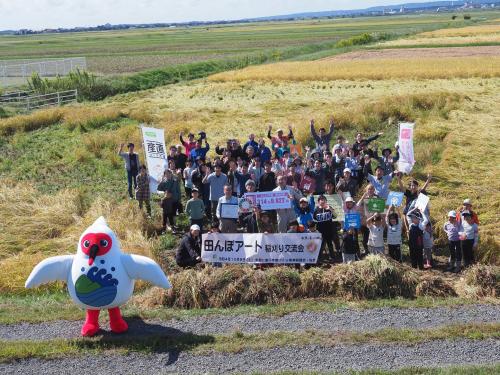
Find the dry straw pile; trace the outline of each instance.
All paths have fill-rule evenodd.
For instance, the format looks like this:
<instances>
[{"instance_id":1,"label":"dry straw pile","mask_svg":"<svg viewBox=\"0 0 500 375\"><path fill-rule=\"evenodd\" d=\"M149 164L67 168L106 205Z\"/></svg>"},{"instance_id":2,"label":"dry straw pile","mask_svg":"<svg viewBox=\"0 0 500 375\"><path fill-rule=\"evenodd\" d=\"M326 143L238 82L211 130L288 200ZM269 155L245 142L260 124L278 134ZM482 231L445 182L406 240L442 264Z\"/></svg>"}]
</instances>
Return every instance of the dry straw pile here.
<instances>
[{"instance_id":1,"label":"dry straw pile","mask_svg":"<svg viewBox=\"0 0 500 375\"><path fill-rule=\"evenodd\" d=\"M384 257L370 255L363 260L349 265L337 265L328 269L314 268L301 272L289 267L275 267L265 270L254 270L247 266L227 266L220 268L206 267L201 270L186 270L170 276L173 287L170 291L154 288L135 298L135 303L144 307L165 306L192 309L197 308L227 307L243 304L255 304L278 303L300 298L334 297L350 300L402 297L409 298L420 296L440 297L459 296L467 298L496 298L499 292L500 268L481 265L475 266L465 272L462 279L457 282L445 280L438 276L414 270Z\"/></svg>"}]
</instances>

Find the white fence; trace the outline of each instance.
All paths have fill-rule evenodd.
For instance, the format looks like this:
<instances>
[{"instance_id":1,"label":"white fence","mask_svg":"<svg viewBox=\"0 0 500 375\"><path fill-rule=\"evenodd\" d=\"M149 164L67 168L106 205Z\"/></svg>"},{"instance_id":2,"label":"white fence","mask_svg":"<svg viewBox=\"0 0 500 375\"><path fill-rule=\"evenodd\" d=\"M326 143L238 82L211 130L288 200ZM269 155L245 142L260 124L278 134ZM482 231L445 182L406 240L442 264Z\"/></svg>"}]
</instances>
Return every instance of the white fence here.
<instances>
[{"instance_id":1,"label":"white fence","mask_svg":"<svg viewBox=\"0 0 500 375\"><path fill-rule=\"evenodd\" d=\"M64 91L46 94L35 94L32 92L11 92L0 96L0 107L11 108L17 111L30 111L36 109L53 106L59 106L70 103L76 102L78 94L77 90L67 90L69 91Z\"/></svg>"},{"instance_id":2,"label":"white fence","mask_svg":"<svg viewBox=\"0 0 500 375\"><path fill-rule=\"evenodd\" d=\"M13 81L12 78L17 78L26 79L36 72L42 77L47 77L64 76L77 69L84 70L87 68L86 57L76 57L74 58L52 59L42 61L28 60L0 60L0 84L7 86Z\"/></svg>"}]
</instances>

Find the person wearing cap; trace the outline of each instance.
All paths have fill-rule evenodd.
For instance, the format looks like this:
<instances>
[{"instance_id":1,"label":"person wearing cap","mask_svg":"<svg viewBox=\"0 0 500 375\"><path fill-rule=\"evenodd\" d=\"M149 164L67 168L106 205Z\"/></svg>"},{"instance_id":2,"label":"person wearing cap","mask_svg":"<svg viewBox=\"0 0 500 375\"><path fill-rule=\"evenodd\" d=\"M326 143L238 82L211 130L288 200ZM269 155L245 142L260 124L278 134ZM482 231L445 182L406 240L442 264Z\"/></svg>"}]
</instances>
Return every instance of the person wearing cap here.
<instances>
[{"instance_id":1,"label":"person wearing cap","mask_svg":"<svg viewBox=\"0 0 500 375\"><path fill-rule=\"evenodd\" d=\"M427 225L429 221L428 217L417 208L415 207L410 210L407 214L407 219L409 224L408 231L408 238L409 250L411 261L412 267L422 270L424 269L424 259L423 255L424 247L424 232Z\"/></svg>"},{"instance_id":2,"label":"person wearing cap","mask_svg":"<svg viewBox=\"0 0 500 375\"><path fill-rule=\"evenodd\" d=\"M310 128L311 134L315 142L317 150L325 146L327 150L330 149L330 143L334 130L334 122L332 117L329 123L329 130L327 133L325 128L319 128L319 134L316 133L315 127L315 123L314 119L311 119L310 124Z\"/></svg>"},{"instance_id":3,"label":"person wearing cap","mask_svg":"<svg viewBox=\"0 0 500 375\"><path fill-rule=\"evenodd\" d=\"M275 224L272 219L270 212L266 211L258 210L255 211L257 225L258 233L262 233L269 234L276 233L277 229Z\"/></svg>"},{"instance_id":4,"label":"person wearing cap","mask_svg":"<svg viewBox=\"0 0 500 375\"><path fill-rule=\"evenodd\" d=\"M351 197L355 197L358 187L357 181L351 177L351 171L348 167L343 170L343 177L340 178L338 182L336 187L337 191L343 192L347 192L349 193Z\"/></svg>"},{"instance_id":5,"label":"person wearing cap","mask_svg":"<svg viewBox=\"0 0 500 375\"><path fill-rule=\"evenodd\" d=\"M201 231L203 231L204 220L205 212L205 206L203 202L199 197L199 191L196 187L191 190L192 198L187 201L185 211L188 216L190 221L190 226L195 224L199 226Z\"/></svg>"},{"instance_id":6,"label":"person wearing cap","mask_svg":"<svg viewBox=\"0 0 500 375\"><path fill-rule=\"evenodd\" d=\"M189 267L194 267L196 264L201 262L201 244L200 227L195 224L190 226L190 231L183 238L176 252L176 261L177 265L184 268Z\"/></svg>"},{"instance_id":7,"label":"person wearing cap","mask_svg":"<svg viewBox=\"0 0 500 375\"><path fill-rule=\"evenodd\" d=\"M479 225L479 221L477 213L472 210L472 205L471 200L467 198L463 201L463 205L461 208L457 209L457 221L462 221L463 213L467 211L470 215L473 223Z\"/></svg>"},{"instance_id":8,"label":"person wearing cap","mask_svg":"<svg viewBox=\"0 0 500 375\"><path fill-rule=\"evenodd\" d=\"M188 135L188 141L183 140L183 134L181 131L179 134L179 139L182 145L184 146L185 150L185 155L189 158L191 154L191 151L196 147L196 143L194 134L190 132Z\"/></svg>"},{"instance_id":9,"label":"person wearing cap","mask_svg":"<svg viewBox=\"0 0 500 375\"><path fill-rule=\"evenodd\" d=\"M394 164L399 160L399 156L398 147L396 147L396 153L393 157L392 154L392 150L389 148L384 148L382 151L382 155L380 156L378 155L378 151L376 148L374 152L374 157L382 168L384 172L384 175L388 175L395 171Z\"/></svg>"},{"instance_id":10,"label":"person wearing cap","mask_svg":"<svg viewBox=\"0 0 500 375\"><path fill-rule=\"evenodd\" d=\"M219 200L224 194L224 186L228 184L228 179L226 175L222 173L222 167L219 163L214 166L215 171L211 173L210 168L206 167L205 174L202 181L204 185L205 184L209 186L209 197L211 209L211 213L210 218L215 220L216 216L216 211L218 204Z\"/></svg>"},{"instance_id":11,"label":"person wearing cap","mask_svg":"<svg viewBox=\"0 0 500 375\"><path fill-rule=\"evenodd\" d=\"M358 185L361 185L360 181L361 182L363 178L362 173L363 168L362 163L362 156L360 153L356 154L352 149L348 151L348 155L344 158L345 168L349 168L351 171L351 178L355 179L357 181Z\"/></svg>"},{"instance_id":12,"label":"person wearing cap","mask_svg":"<svg viewBox=\"0 0 500 375\"><path fill-rule=\"evenodd\" d=\"M465 211L461 213L463 220L462 222L463 232L459 234L461 238L461 244L463 255L464 267L467 267L474 263L474 252L476 252L478 247L479 236L478 231L478 224L473 221L472 213Z\"/></svg>"},{"instance_id":13,"label":"person wearing cap","mask_svg":"<svg viewBox=\"0 0 500 375\"><path fill-rule=\"evenodd\" d=\"M317 227L322 236L321 254L327 247L331 263L335 260L335 254L333 250L333 245L335 241L336 250L340 253L340 243L338 238L338 234L333 225L333 221L336 217L336 214L333 209L329 206L326 198L323 194L318 197L318 203L313 212L313 220L317 223Z\"/></svg>"},{"instance_id":14,"label":"person wearing cap","mask_svg":"<svg viewBox=\"0 0 500 375\"><path fill-rule=\"evenodd\" d=\"M443 228L448 237L450 254L449 263L447 271L460 272L461 268L462 255L460 239L460 232L464 231L462 224L456 219L457 214L455 210L448 212L448 221L444 224Z\"/></svg>"},{"instance_id":15,"label":"person wearing cap","mask_svg":"<svg viewBox=\"0 0 500 375\"><path fill-rule=\"evenodd\" d=\"M293 204L297 218L299 224L306 226L308 222L313 220L313 214L315 207L314 195L310 194L309 199L305 197L300 198L298 204L294 200Z\"/></svg>"},{"instance_id":16,"label":"person wearing cap","mask_svg":"<svg viewBox=\"0 0 500 375\"><path fill-rule=\"evenodd\" d=\"M118 155L123 159L125 163L125 167L127 174L128 190L129 198L132 199L134 198L133 192L137 187L137 176L139 172L140 163L138 154L134 150L135 147L133 143L128 143L127 147L129 152L123 152L124 144L122 143L118 151Z\"/></svg>"},{"instance_id":17,"label":"person wearing cap","mask_svg":"<svg viewBox=\"0 0 500 375\"><path fill-rule=\"evenodd\" d=\"M296 219L294 207L293 209L291 204L290 208L276 209L278 225L278 233L287 233L287 226L289 222ZM287 191L291 202L299 200L303 196L298 190L293 188L292 186L286 185L286 176L278 176L278 186L272 191Z\"/></svg>"},{"instance_id":18,"label":"person wearing cap","mask_svg":"<svg viewBox=\"0 0 500 375\"><path fill-rule=\"evenodd\" d=\"M238 198L233 196L232 185L225 185L223 188L223 196L219 198L217 207L216 212L216 216L220 222L220 229L221 233L237 233L237 218L232 218L222 217L222 205L225 204L238 205Z\"/></svg>"}]
</instances>

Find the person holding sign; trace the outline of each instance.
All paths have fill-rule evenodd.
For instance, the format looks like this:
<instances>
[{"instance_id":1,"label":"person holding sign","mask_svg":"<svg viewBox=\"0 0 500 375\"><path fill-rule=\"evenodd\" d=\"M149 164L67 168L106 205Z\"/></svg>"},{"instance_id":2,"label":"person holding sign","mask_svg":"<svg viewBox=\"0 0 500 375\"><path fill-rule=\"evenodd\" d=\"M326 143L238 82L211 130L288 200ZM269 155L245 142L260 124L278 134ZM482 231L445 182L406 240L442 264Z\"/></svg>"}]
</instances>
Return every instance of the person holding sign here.
<instances>
[{"instance_id":1,"label":"person holding sign","mask_svg":"<svg viewBox=\"0 0 500 375\"><path fill-rule=\"evenodd\" d=\"M412 203L417 199L420 193L427 195L426 189L431 181L432 177L430 173L427 176L427 180L420 190L419 188L419 184L417 180L411 179L408 184L408 189L404 188L402 180L402 175L398 173L398 185L401 192L403 192L406 198L405 207L403 211L404 214L407 214L412 207Z\"/></svg>"},{"instance_id":2,"label":"person holding sign","mask_svg":"<svg viewBox=\"0 0 500 375\"><path fill-rule=\"evenodd\" d=\"M278 221L278 233L286 233L288 228L288 223L291 221L296 219L295 212L290 203L290 208L276 209ZM299 200L302 196L302 194L291 186L286 185L286 176L278 176L278 187L272 191L288 191L290 201Z\"/></svg>"},{"instance_id":3,"label":"person holding sign","mask_svg":"<svg viewBox=\"0 0 500 375\"><path fill-rule=\"evenodd\" d=\"M224 189L224 195L219 198L217 207L216 211L216 215L220 222L220 229L221 233L237 233L238 205L238 199L232 195L232 187L229 185L225 185L223 189Z\"/></svg>"}]
</instances>

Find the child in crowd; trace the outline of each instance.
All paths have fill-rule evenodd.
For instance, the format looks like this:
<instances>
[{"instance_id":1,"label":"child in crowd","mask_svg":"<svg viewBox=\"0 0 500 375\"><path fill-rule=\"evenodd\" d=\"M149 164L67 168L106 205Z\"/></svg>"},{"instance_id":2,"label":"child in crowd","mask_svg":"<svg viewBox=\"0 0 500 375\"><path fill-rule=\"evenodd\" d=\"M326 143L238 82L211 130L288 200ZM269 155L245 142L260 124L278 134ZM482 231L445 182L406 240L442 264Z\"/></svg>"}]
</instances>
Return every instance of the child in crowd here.
<instances>
[{"instance_id":1,"label":"child in crowd","mask_svg":"<svg viewBox=\"0 0 500 375\"><path fill-rule=\"evenodd\" d=\"M287 233L299 233L298 227L299 229L299 224L297 220L293 220L288 223L288 228Z\"/></svg>"},{"instance_id":2,"label":"child in crowd","mask_svg":"<svg viewBox=\"0 0 500 375\"><path fill-rule=\"evenodd\" d=\"M163 231L173 231L175 226L175 220L176 208L177 206L175 200L173 199L173 195L171 191L167 190L164 195L160 203L161 208L162 206L163 216Z\"/></svg>"},{"instance_id":3,"label":"child in crowd","mask_svg":"<svg viewBox=\"0 0 500 375\"><path fill-rule=\"evenodd\" d=\"M186 213L188 216L190 221L190 225L197 224L200 228L203 234L203 229L205 210L205 206L203 201L199 197L199 191L197 188L193 188L191 192L192 198L186 202Z\"/></svg>"},{"instance_id":4,"label":"child in crowd","mask_svg":"<svg viewBox=\"0 0 500 375\"><path fill-rule=\"evenodd\" d=\"M386 216L387 234L387 243L390 257L395 260L401 262L402 258L401 252L402 236L402 228L401 221L399 215L395 211L395 206L391 205Z\"/></svg>"},{"instance_id":5,"label":"child in crowd","mask_svg":"<svg viewBox=\"0 0 500 375\"><path fill-rule=\"evenodd\" d=\"M465 211L461 214L463 218L462 226L463 228L463 233L460 234L462 238L461 245L463 253L464 266L467 267L474 263L474 251L477 251L478 242L479 238L478 231L478 225L474 221L473 215L469 211Z\"/></svg>"},{"instance_id":6,"label":"child in crowd","mask_svg":"<svg viewBox=\"0 0 500 375\"><path fill-rule=\"evenodd\" d=\"M139 207L142 211L143 204L145 204L148 217L149 219L151 216L150 193L149 180L149 176L147 172L147 168L144 164L140 168L139 175L137 176L136 199L139 203Z\"/></svg>"},{"instance_id":7,"label":"child in crowd","mask_svg":"<svg viewBox=\"0 0 500 375\"><path fill-rule=\"evenodd\" d=\"M433 234L433 230L431 222L430 221L426 223L425 229L423 235L424 257L425 265L424 263L424 268L427 269L432 268L433 261L432 258L432 252L434 239Z\"/></svg>"},{"instance_id":8,"label":"child in crowd","mask_svg":"<svg viewBox=\"0 0 500 375\"><path fill-rule=\"evenodd\" d=\"M448 272L452 271L456 273L460 272L461 268L462 254L460 246L460 242L459 233L463 232L463 228L460 222L456 218L457 214L455 210L448 212L448 221L445 223L443 228L446 233L448 237L450 254L449 263L447 270Z\"/></svg>"},{"instance_id":9,"label":"child in crowd","mask_svg":"<svg viewBox=\"0 0 500 375\"><path fill-rule=\"evenodd\" d=\"M428 221L427 217L416 208L412 208L408 213L407 216L409 224L408 232L409 240L409 249L412 266L414 268L424 269L423 262L423 251L424 247L423 242L424 231Z\"/></svg>"},{"instance_id":10,"label":"child in crowd","mask_svg":"<svg viewBox=\"0 0 500 375\"><path fill-rule=\"evenodd\" d=\"M343 234L342 251L342 255L343 263L349 264L356 260L356 255L359 251L359 246L358 239L355 228L350 227L350 228L346 230Z\"/></svg>"},{"instance_id":11,"label":"child in crowd","mask_svg":"<svg viewBox=\"0 0 500 375\"><path fill-rule=\"evenodd\" d=\"M384 254L384 240L383 236L384 230L384 225L382 220L382 216L378 213L375 213L374 215L367 219L367 226L370 232L369 234L368 245L369 252L372 254Z\"/></svg>"},{"instance_id":12,"label":"child in crowd","mask_svg":"<svg viewBox=\"0 0 500 375\"><path fill-rule=\"evenodd\" d=\"M259 211L256 211L257 223L257 225L259 233L263 233L270 234L278 232L276 226L273 222L269 212L265 211Z\"/></svg>"}]
</instances>

